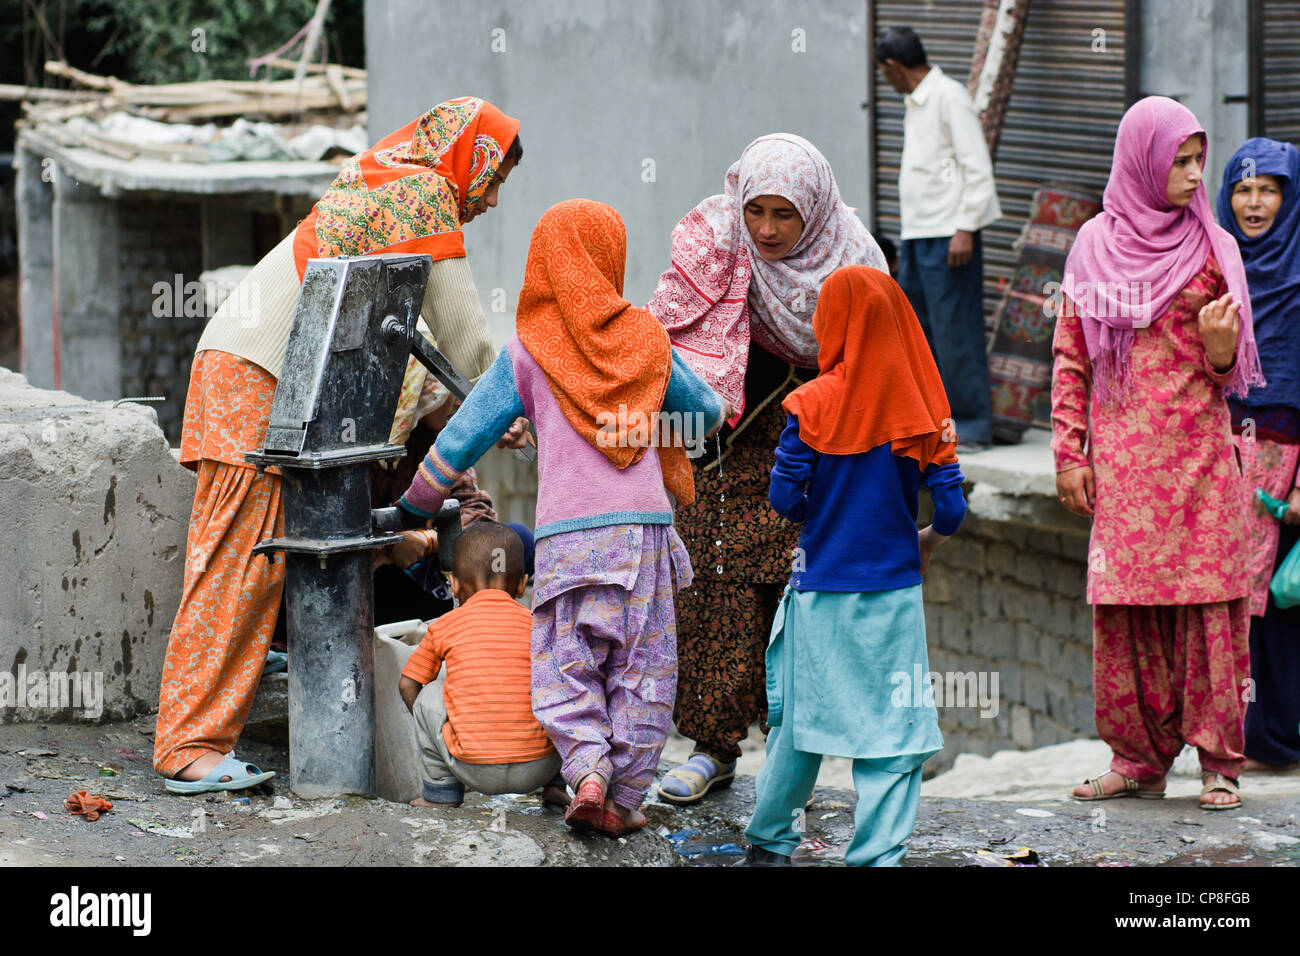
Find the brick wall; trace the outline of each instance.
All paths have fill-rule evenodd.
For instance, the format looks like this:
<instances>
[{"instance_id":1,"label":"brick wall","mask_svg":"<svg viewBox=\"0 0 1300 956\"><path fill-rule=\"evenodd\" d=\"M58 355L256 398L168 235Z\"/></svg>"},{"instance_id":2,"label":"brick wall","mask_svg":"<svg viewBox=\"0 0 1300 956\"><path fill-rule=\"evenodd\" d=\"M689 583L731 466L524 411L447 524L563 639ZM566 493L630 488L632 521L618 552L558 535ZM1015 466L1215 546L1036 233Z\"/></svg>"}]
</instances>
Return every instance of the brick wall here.
<instances>
[{"instance_id":1,"label":"brick wall","mask_svg":"<svg viewBox=\"0 0 1300 956\"><path fill-rule=\"evenodd\" d=\"M120 318L122 388L124 396L165 396L167 401L153 404L161 427L171 445L179 444L185 399L194 349L206 321L206 315L184 316L184 308L172 309L173 315L154 315L154 284L163 281L174 287L176 274L182 275L181 284L198 280L202 267L201 213L199 202L155 201L133 198L120 201L119 218L121 307Z\"/></svg>"}]
</instances>

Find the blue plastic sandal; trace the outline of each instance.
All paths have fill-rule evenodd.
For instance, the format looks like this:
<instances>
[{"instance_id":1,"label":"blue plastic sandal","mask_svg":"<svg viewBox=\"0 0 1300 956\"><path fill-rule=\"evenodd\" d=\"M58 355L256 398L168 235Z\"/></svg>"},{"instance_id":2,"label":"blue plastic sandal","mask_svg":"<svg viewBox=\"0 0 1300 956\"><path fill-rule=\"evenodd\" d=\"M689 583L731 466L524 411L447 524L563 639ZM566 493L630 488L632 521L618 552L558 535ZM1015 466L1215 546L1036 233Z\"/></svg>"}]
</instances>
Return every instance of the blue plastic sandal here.
<instances>
[{"instance_id":1,"label":"blue plastic sandal","mask_svg":"<svg viewBox=\"0 0 1300 956\"><path fill-rule=\"evenodd\" d=\"M203 777L197 780L190 781L171 778L165 781L166 790L172 793L183 794L191 794L248 789L259 785L275 777L275 771L263 771L255 765L238 759L232 750L224 760L214 767ZM230 776L230 781L221 781L222 776Z\"/></svg>"},{"instance_id":2,"label":"blue plastic sandal","mask_svg":"<svg viewBox=\"0 0 1300 956\"><path fill-rule=\"evenodd\" d=\"M663 799L678 805L693 804L703 799L711 790L729 787L735 775L736 761L720 764L706 753L695 753L684 763L667 774L658 788L658 795Z\"/></svg>"},{"instance_id":3,"label":"blue plastic sandal","mask_svg":"<svg viewBox=\"0 0 1300 956\"><path fill-rule=\"evenodd\" d=\"M269 649L263 671L264 675L283 672L287 670L287 653Z\"/></svg>"}]
</instances>

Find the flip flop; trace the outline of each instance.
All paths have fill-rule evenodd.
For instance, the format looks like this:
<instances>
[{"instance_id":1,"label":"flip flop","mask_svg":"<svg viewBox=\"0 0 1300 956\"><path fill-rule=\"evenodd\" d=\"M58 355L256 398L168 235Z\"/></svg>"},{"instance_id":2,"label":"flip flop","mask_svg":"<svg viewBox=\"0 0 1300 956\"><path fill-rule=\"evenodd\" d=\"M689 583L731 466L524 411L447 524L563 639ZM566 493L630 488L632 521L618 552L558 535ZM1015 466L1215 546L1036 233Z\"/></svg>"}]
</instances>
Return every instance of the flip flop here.
<instances>
[{"instance_id":1,"label":"flip flop","mask_svg":"<svg viewBox=\"0 0 1300 956\"><path fill-rule=\"evenodd\" d=\"M273 650L269 650L267 656L266 661L264 665L263 674L271 674L287 671L287 653Z\"/></svg>"},{"instance_id":2,"label":"flip flop","mask_svg":"<svg viewBox=\"0 0 1300 956\"><path fill-rule=\"evenodd\" d=\"M165 781L165 787L168 792L179 794L191 794L248 789L259 785L275 777L275 771L263 771L255 765L241 760L232 751L203 777L197 780L189 781L170 778ZM232 777L229 781L221 781L222 776Z\"/></svg>"},{"instance_id":3,"label":"flip flop","mask_svg":"<svg viewBox=\"0 0 1300 956\"><path fill-rule=\"evenodd\" d=\"M662 799L678 805L690 805L702 800L711 790L728 788L734 779L736 762L732 761L726 764L721 764L705 753L695 753L684 763L666 774L657 791Z\"/></svg>"}]
</instances>

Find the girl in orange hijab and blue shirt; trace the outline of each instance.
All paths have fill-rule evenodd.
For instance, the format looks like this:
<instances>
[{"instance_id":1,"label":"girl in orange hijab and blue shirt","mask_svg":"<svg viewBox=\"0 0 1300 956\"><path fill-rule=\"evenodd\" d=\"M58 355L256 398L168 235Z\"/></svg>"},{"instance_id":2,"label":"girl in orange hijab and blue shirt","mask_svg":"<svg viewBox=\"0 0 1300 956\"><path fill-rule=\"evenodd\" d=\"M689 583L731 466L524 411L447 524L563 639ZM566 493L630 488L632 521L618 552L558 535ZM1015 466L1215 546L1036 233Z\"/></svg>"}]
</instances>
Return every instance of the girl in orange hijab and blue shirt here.
<instances>
[{"instance_id":1,"label":"girl in orange hijab and blue shirt","mask_svg":"<svg viewBox=\"0 0 1300 956\"><path fill-rule=\"evenodd\" d=\"M819 376L789 394L782 405L788 413L771 478L769 499L776 512L803 525L792 574L777 611L767 654L768 737L766 761L756 781L756 810L747 830L750 865L785 865L801 839L797 819L813 790L823 754L851 758L857 799L854 836L844 858L848 865L897 865L918 814L922 763L943 747L933 696L908 689L917 676L929 673L920 580L934 548L959 528L966 512L949 403L921 327L899 286L885 272L860 265L836 269L822 287L812 322L818 345ZM917 532L918 492L928 487L935 507L932 524Z\"/></svg>"}]
</instances>

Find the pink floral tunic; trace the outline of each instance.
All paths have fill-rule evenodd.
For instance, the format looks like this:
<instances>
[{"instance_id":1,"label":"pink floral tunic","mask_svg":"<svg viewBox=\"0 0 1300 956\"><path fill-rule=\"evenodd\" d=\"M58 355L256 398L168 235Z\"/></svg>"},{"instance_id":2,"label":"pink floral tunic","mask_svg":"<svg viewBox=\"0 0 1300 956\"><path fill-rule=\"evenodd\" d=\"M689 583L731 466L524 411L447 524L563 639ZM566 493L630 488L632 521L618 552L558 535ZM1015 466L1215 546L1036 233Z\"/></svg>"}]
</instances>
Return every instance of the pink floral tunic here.
<instances>
[{"instance_id":1,"label":"pink floral tunic","mask_svg":"<svg viewBox=\"0 0 1300 956\"><path fill-rule=\"evenodd\" d=\"M1233 435L1243 466L1244 478L1243 487L1248 517L1247 530L1249 541L1248 572L1250 576L1251 615L1264 616L1268 603L1269 587L1278 553L1280 522L1270 514L1255 494L1255 488L1262 488L1275 498L1285 501L1295 486L1300 488L1300 474L1296 473L1300 459L1300 445L1282 443L1261 438L1251 441L1240 435Z\"/></svg>"},{"instance_id":2,"label":"pink floral tunic","mask_svg":"<svg viewBox=\"0 0 1300 956\"><path fill-rule=\"evenodd\" d=\"M1223 389L1229 377L1215 372L1207 360L1198 327L1199 309L1228 290L1214 255L1149 328L1137 330L1131 354L1131 391L1111 408L1090 396L1092 371L1079 318L1060 316L1054 338L1055 360L1052 393L1053 447L1058 472L1090 463L1095 471L1096 501L1090 542L1087 599L1093 605L1189 605L1230 601L1249 594L1244 500Z\"/></svg>"}]
</instances>

